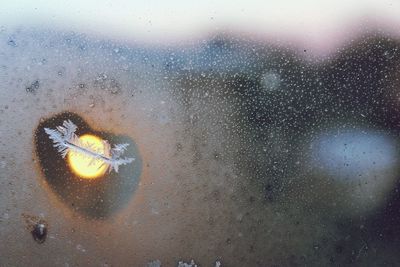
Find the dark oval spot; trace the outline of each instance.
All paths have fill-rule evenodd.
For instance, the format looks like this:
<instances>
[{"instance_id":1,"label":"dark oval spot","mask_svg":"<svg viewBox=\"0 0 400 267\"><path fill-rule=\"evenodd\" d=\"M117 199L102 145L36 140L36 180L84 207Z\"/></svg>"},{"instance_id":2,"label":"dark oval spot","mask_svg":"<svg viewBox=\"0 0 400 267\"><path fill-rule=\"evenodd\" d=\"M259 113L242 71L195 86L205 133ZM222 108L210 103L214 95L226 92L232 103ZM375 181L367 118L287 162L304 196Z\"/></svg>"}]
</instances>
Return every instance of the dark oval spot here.
<instances>
[{"instance_id":1,"label":"dark oval spot","mask_svg":"<svg viewBox=\"0 0 400 267\"><path fill-rule=\"evenodd\" d=\"M75 211L86 215L91 218L98 219L104 219L118 210L128 202L138 186L139 178L141 173L142 163L137 146L130 137L103 132L93 130L79 115L69 112L63 112L50 118L41 120L35 132L35 145L39 163L44 179L54 193L70 208ZM87 133L91 133L111 142L111 144L124 143L130 144L125 156L135 158L134 163L123 166L118 173L114 171L92 180L82 179L70 170L68 163L53 146L53 142L45 132L43 128L48 128L53 129L61 125L66 120L70 120L78 126L77 135L80 136Z\"/></svg>"},{"instance_id":2,"label":"dark oval spot","mask_svg":"<svg viewBox=\"0 0 400 267\"><path fill-rule=\"evenodd\" d=\"M46 240L47 234L47 228L44 222L39 222L35 224L32 231L31 232L33 237L36 242L40 244L44 242Z\"/></svg>"}]
</instances>

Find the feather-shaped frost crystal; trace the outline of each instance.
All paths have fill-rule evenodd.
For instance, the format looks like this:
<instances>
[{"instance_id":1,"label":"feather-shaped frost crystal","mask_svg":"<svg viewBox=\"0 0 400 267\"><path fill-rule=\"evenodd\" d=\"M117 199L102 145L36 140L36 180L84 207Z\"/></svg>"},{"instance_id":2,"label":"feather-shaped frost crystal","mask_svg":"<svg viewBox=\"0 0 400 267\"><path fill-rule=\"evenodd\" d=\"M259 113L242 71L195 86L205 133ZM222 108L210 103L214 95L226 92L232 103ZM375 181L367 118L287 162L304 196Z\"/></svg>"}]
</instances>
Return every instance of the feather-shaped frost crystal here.
<instances>
[{"instance_id":1,"label":"feather-shaped frost crystal","mask_svg":"<svg viewBox=\"0 0 400 267\"><path fill-rule=\"evenodd\" d=\"M62 126L57 126L56 129L44 128L45 131L53 142L53 146L58 150L63 158L70 152L75 152L92 159L91 163L99 159L102 163L102 166L106 165L110 173L113 169L118 173L119 166L128 164L136 160L133 158L122 157L129 144L117 144L112 147L107 140L102 140L104 147L104 153L101 153L92 147L90 143L83 143L75 133L77 126L69 120L64 121Z\"/></svg>"}]
</instances>

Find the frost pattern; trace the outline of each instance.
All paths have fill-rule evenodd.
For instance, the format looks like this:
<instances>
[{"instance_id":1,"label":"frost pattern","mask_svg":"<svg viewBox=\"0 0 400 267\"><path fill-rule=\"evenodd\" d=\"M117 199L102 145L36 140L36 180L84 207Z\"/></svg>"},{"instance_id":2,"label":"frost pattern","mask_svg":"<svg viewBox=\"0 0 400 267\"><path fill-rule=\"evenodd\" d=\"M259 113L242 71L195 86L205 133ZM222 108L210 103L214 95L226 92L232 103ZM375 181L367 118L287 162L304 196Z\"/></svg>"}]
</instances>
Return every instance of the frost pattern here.
<instances>
[{"instance_id":1,"label":"frost pattern","mask_svg":"<svg viewBox=\"0 0 400 267\"><path fill-rule=\"evenodd\" d=\"M107 140L103 140L104 148L104 152L102 155L100 152L93 148L93 144L88 143L84 143L79 140L79 136L75 134L77 127L74 123L69 120L63 121L63 126L57 126L56 129L44 128L45 132L49 135L49 138L53 140L54 144L53 146L57 148L58 152L60 152L63 158L71 151L75 152L80 153L85 156L93 159L89 164L93 164L96 160L100 160L103 162L101 166L106 165L109 172L110 172L114 169L118 173L119 166L131 163L136 159L132 158L123 158L121 157L127 148L129 144L117 144L112 148Z\"/></svg>"},{"instance_id":2,"label":"frost pattern","mask_svg":"<svg viewBox=\"0 0 400 267\"><path fill-rule=\"evenodd\" d=\"M181 261L178 262L178 267L198 267L198 265L193 261L195 260L191 260L191 261L192 262L188 263Z\"/></svg>"},{"instance_id":3,"label":"frost pattern","mask_svg":"<svg viewBox=\"0 0 400 267\"><path fill-rule=\"evenodd\" d=\"M178 262L178 266L176 267L201 267L197 265L193 259L189 262L191 263L188 263L181 261ZM153 260L155 261L148 262L147 267L162 267L161 261L159 260ZM222 267L222 265L220 261L218 259L215 263L214 267Z\"/></svg>"}]
</instances>

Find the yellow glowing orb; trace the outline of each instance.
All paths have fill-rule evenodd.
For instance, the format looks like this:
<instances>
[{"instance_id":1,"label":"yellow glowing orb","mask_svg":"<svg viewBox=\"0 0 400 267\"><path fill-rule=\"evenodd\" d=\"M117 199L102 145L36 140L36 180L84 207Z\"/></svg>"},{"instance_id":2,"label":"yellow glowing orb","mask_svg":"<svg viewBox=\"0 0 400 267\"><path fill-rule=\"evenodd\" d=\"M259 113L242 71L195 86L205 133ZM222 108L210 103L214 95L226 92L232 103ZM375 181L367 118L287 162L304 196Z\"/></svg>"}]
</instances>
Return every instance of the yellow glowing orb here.
<instances>
[{"instance_id":1,"label":"yellow glowing orb","mask_svg":"<svg viewBox=\"0 0 400 267\"><path fill-rule=\"evenodd\" d=\"M101 176L106 172L107 166L103 165L103 161L99 159L94 159L91 157L75 151L68 151L68 161L71 168L74 173L83 178L88 179L93 179L97 178ZM79 137L80 142L89 146L90 144L90 150L95 151L100 154L104 154L105 148L102 139L93 135L87 134Z\"/></svg>"}]
</instances>

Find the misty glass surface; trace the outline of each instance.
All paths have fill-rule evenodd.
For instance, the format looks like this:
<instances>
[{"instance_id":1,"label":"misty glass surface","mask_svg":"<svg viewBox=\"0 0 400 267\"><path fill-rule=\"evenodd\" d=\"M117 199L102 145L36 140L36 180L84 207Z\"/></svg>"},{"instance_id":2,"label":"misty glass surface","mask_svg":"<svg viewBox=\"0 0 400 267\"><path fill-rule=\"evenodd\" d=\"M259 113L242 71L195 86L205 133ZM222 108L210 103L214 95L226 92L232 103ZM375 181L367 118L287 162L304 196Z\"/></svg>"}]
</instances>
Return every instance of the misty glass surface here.
<instances>
[{"instance_id":1,"label":"misty glass surface","mask_svg":"<svg viewBox=\"0 0 400 267\"><path fill-rule=\"evenodd\" d=\"M400 197L399 192L400 162L400 5L394 1L254 1L189 2L183 1L158 2L112 1L25 1L15 2L6 0L0 11L0 266L148 266L152 267L167 266L396 266L400 264ZM135 160L116 168L110 168L98 179L84 179L71 170L67 157L63 158L45 129L55 129L69 119L77 126L76 135L93 134L111 144L128 144L124 155Z\"/></svg>"}]
</instances>

